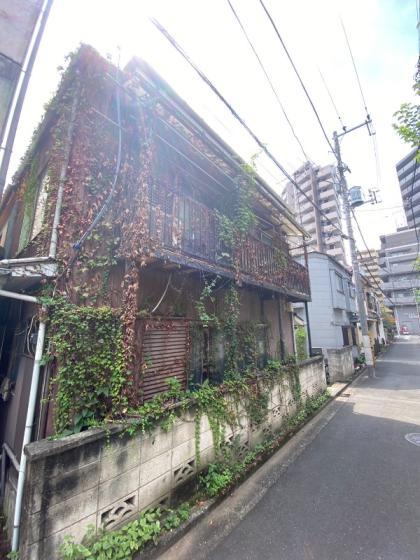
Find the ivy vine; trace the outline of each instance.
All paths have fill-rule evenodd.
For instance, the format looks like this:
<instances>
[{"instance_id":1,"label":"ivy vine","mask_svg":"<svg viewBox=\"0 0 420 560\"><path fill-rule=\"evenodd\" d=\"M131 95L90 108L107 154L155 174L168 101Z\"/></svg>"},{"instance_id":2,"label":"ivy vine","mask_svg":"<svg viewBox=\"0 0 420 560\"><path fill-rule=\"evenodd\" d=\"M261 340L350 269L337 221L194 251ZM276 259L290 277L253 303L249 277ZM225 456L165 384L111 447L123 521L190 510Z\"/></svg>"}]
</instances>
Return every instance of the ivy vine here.
<instances>
[{"instance_id":1,"label":"ivy vine","mask_svg":"<svg viewBox=\"0 0 420 560\"><path fill-rule=\"evenodd\" d=\"M51 393L55 400L55 431L63 435L75 432L108 418L121 416L126 410L127 403L123 395L123 389L127 381L123 349L121 320L110 307L99 307L77 306L62 298L44 299L49 308L49 323L50 347L47 359L56 360L56 374L52 381Z\"/></svg>"}]
</instances>

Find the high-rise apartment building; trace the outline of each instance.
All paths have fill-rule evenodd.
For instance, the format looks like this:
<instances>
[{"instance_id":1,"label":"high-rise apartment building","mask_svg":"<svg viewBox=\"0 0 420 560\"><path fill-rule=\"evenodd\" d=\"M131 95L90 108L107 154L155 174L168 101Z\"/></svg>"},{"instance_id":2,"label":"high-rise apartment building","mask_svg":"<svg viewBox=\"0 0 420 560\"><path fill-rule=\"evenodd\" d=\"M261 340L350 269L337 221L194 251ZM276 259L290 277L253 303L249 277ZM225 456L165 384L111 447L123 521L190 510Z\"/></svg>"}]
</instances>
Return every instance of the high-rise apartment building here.
<instances>
[{"instance_id":1,"label":"high-rise apartment building","mask_svg":"<svg viewBox=\"0 0 420 560\"><path fill-rule=\"evenodd\" d=\"M380 303L385 299L380 287L381 281L380 275L379 256L378 250L373 249L367 250L359 251L358 256L358 260L361 268L361 272L365 275L367 279L370 283Z\"/></svg>"},{"instance_id":2,"label":"high-rise apartment building","mask_svg":"<svg viewBox=\"0 0 420 560\"><path fill-rule=\"evenodd\" d=\"M415 157L418 151L415 147L407 156L397 163L396 168L401 191L408 227L412 228L416 226L416 224L420 231L420 163L416 162Z\"/></svg>"},{"instance_id":3,"label":"high-rise apartment building","mask_svg":"<svg viewBox=\"0 0 420 560\"><path fill-rule=\"evenodd\" d=\"M420 303L420 273L415 265L418 254L418 244L415 229L399 228L396 233L380 236L381 248L379 252L379 263L382 269L380 274L382 281L382 289L392 301L386 303L393 308L398 332L404 334L420 334L420 317L419 313Z\"/></svg>"},{"instance_id":4,"label":"high-rise apartment building","mask_svg":"<svg viewBox=\"0 0 420 560\"><path fill-rule=\"evenodd\" d=\"M342 230L342 218L340 202L338 191L339 185L336 167L332 165L321 167L308 162L294 173L294 178L300 189L308 196L310 200L314 201L328 218L328 219L291 183L287 184L283 194L284 199L294 212L298 221L311 235L311 239L307 245L307 250L327 253L342 263L346 264L344 245L340 230ZM300 256L304 250L300 247L294 250L294 256Z\"/></svg>"}]
</instances>

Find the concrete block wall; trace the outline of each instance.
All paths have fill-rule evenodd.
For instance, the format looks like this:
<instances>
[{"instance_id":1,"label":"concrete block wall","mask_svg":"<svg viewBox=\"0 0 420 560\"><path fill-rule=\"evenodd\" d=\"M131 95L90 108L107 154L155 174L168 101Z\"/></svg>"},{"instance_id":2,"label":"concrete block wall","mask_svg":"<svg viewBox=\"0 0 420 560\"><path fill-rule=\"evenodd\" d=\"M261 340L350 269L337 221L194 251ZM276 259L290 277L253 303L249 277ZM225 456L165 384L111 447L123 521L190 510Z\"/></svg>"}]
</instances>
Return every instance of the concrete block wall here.
<instances>
[{"instance_id":1,"label":"concrete block wall","mask_svg":"<svg viewBox=\"0 0 420 560\"><path fill-rule=\"evenodd\" d=\"M344 346L346 347L335 349L327 349L328 362L329 380L331 384L337 381L343 381L351 377L354 372L354 366L352 348L351 346Z\"/></svg>"},{"instance_id":2,"label":"concrete block wall","mask_svg":"<svg viewBox=\"0 0 420 560\"><path fill-rule=\"evenodd\" d=\"M104 528L111 530L137 517L140 511L161 504L169 504L176 492L214 459L213 439L208 420L205 416L201 418L200 435L200 465L197 465L195 446L195 420L193 411L188 411L166 433L159 426L150 434L125 435L121 426L113 426L110 430L94 429L59 440L44 440L29 444L26 449L28 466L21 534L21 560L38 560L58 557L57 551L65 536L71 534L79 542L91 524L96 529ZM296 404L286 378L270 392L268 418L264 425L252 426L241 403L238 409L242 411L240 425L233 430L228 428L225 435L227 442L236 440L240 454L244 455L248 450L280 429L286 417L296 411ZM300 380L303 398L321 392L326 386L323 357L315 357L300 364Z\"/></svg>"},{"instance_id":3,"label":"concrete block wall","mask_svg":"<svg viewBox=\"0 0 420 560\"><path fill-rule=\"evenodd\" d=\"M310 358L304 361L299 364L300 370L300 381L302 394L306 394L309 398L326 390L327 386L326 376L324 366L324 361L322 356L315 356L317 357Z\"/></svg>"}]
</instances>

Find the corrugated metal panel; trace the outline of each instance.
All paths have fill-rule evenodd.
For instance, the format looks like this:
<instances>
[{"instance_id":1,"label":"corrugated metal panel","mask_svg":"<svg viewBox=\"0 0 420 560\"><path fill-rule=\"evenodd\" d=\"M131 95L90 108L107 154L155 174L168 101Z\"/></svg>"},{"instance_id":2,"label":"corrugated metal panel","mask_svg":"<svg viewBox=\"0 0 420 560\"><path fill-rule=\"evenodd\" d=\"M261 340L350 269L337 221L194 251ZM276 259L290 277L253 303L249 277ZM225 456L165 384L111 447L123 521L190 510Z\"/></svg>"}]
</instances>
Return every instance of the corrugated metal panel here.
<instances>
[{"instance_id":1,"label":"corrugated metal panel","mask_svg":"<svg viewBox=\"0 0 420 560\"><path fill-rule=\"evenodd\" d=\"M182 319L144 321L142 331L142 369L141 388L144 400L149 400L156 394L168 389L166 379L177 377L185 390L187 383L187 360L189 344L189 337L188 322Z\"/></svg>"}]
</instances>

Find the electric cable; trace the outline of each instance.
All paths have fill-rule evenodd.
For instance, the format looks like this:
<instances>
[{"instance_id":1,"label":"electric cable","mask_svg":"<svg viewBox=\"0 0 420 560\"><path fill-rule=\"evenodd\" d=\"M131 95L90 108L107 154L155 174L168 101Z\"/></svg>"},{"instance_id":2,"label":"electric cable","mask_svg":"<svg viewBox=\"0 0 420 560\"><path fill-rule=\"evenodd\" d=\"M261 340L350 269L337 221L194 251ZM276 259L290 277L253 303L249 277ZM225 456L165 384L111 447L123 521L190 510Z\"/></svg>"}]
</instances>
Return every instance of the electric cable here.
<instances>
[{"instance_id":1,"label":"electric cable","mask_svg":"<svg viewBox=\"0 0 420 560\"><path fill-rule=\"evenodd\" d=\"M235 118L245 129L261 149L273 162L280 170L283 174L296 188L320 213L330 225L336 226L325 213L300 187L275 156L271 152L267 147L252 130L227 100L210 80L198 67L164 27L153 17L151 21L159 31L178 52L208 86L213 92L224 104ZM339 230L342 237L348 240L348 236L341 230Z\"/></svg>"},{"instance_id":2,"label":"electric cable","mask_svg":"<svg viewBox=\"0 0 420 560\"><path fill-rule=\"evenodd\" d=\"M257 60L277 101L284 116L294 137L300 148L303 154L306 161L310 161L309 157L306 153L300 140L296 133L294 128L275 88L261 59L256 50L239 17L232 4L230 0L227 0L230 8L245 37Z\"/></svg>"},{"instance_id":3,"label":"electric cable","mask_svg":"<svg viewBox=\"0 0 420 560\"><path fill-rule=\"evenodd\" d=\"M369 117L369 112L367 108L367 105L365 97L363 91L357 68L349 40L342 18L340 18L341 25L342 27L346 42L352 62L357 81L364 106L364 108L368 117Z\"/></svg>"},{"instance_id":4,"label":"electric cable","mask_svg":"<svg viewBox=\"0 0 420 560\"><path fill-rule=\"evenodd\" d=\"M319 67L318 70L322 81L324 85L330 100L338 118L343 130L345 130L345 127L340 114L335 103L329 88L323 75Z\"/></svg>"},{"instance_id":5,"label":"electric cable","mask_svg":"<svg viewBox=\"0 0 420 560\"><path fill-rule=\"evenodd\" d=\"M272 25L275 32L287 56L298 79L301 85L310 104L319 124L321 129L330 149L334 155L336 155L334 149L326 132L322 122L309 93L290 54L280 33L276 25L263 1L264 0L259 0L259 1Z\"/></svg>"}]
</instances>

